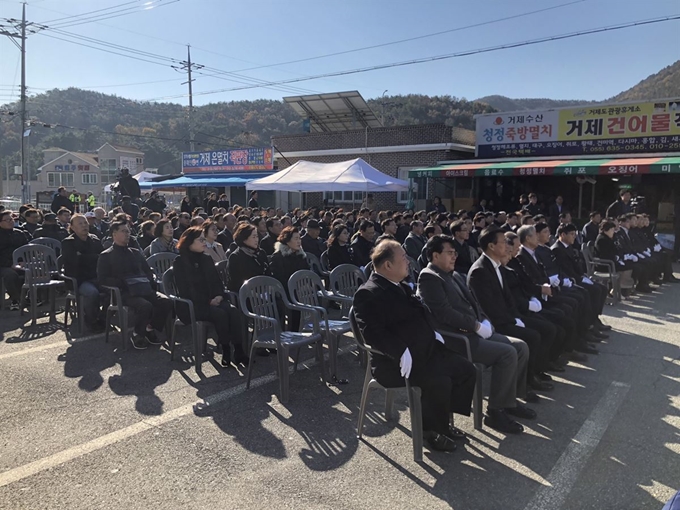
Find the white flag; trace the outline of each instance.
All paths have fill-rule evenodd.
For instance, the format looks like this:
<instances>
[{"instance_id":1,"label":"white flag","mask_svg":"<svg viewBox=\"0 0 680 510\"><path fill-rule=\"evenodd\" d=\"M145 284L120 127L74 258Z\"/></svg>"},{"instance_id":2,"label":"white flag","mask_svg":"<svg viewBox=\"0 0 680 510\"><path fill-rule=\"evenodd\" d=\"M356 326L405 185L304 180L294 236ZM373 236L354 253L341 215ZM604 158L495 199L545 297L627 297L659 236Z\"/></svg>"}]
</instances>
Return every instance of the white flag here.
<instances>
[{"instance_id":1,"label":"white flag","mask_svg":"<svg viewBox=\"0 0 680 510\"><path fill-rule=\"evenodd\" d=\"M23 137L28 137L30 134L31 133L31 129L29 128L30 129L26 129L23 134Z\"/></svg>"}]
</instances>

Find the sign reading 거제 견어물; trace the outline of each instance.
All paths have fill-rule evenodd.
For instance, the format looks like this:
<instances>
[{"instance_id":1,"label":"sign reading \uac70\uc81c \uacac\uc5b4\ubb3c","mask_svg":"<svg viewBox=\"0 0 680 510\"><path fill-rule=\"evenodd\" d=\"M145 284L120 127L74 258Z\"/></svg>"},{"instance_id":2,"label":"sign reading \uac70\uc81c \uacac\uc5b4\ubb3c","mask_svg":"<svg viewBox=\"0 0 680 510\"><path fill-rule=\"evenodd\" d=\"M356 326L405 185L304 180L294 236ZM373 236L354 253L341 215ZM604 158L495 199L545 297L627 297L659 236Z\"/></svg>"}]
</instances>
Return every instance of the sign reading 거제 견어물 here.
<instances>
[{"instance_id":1,"label":"sign reading \uac70\uc81c \uacac\uc5b4\ubb3c","mask_svg":"<svg viewBox=\"0 0 680 510\"><path fill-rule=\"evenodd\" d=\"M273 169L273 155L272 148L246 148L242 149L221 150L201 152L185 152L182 156L182 165L183 173L210 173L238 171L260 171Z\"/></svg>"},{"instance_id":2,"label":"sign reading \uac70\uc81c \uacac\uc5b4\ubb3c","mask_svg":"<svg viewBox=\"0 0 680 510\"><path fill-rule=\"evenodd\" d=\"M499 158L537 156L602 155L629 153L670 152L680 151L680 99L611 105L597 105L584 107L508 113L499 113L480 115L476 119L477 158Z\"/></svg>"}]
</instances>

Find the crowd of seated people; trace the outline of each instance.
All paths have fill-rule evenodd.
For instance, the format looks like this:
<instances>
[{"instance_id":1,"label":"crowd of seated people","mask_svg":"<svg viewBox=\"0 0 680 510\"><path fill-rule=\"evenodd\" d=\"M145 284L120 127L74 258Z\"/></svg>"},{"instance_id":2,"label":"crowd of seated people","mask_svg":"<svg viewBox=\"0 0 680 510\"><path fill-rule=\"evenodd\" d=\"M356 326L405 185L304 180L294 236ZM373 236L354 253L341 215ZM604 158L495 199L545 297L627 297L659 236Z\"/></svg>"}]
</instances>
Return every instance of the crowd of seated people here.
<instances>
[{"instance_id":1,"label":"crowd of seated people","mask_svg":"<svg viewBox=\"0 0 680 510\"><path fill-rule=\"evenodd\" d=\"M13 265L12 252L41 236L60 240L64 274L75 279L83 304L85 326L92 332L103 332L109 295L105 287L120 288L123 304L134 309L134 334L130 339L136 350L157 344L172 312L183 322L190 321L188 308L172 302L158 290L158 279L146 259L158 253L174 253L173 272L179 297L193 301L196 319L214 324L224 366L248 364L245 318L228 297L252 277L265 275L277 279L288 293L288 281L297 271L310 269L309 255L326 260L331 270L343 264L355 265L371 275L354 297L355 316L367 342L383 353L372 358L374 377L385 386L396 386L406 377L422 389L424 437L432 449L451 451L465 434L449 424L449 413L469 414L475 377L473 362L491 367L491 386L484 424L505 433L522 433L521 420L533 420L537 413L527 405L538 400L538 393L553 391L552 374L567 372L569 362L587 363L611 328L600 320L610 289L591 278L581 246L597 257L595 270L607 273L615 267L625 296L651 292L655 286L678 281L673 275L672 254L657 243L648 215L625 212L611 218L594 211L581 231L561 204L546 218L532 195L517 212L463 211L447 213L444 208L404 212L326 208L296 209L286 214L273 208L229 206L215 196L201 206L186 199L179 210L140 208L128 200L108 213L99 207L81 216L62 206L55 214L24 205L17 214L0 209L0 273L11 311L18 310L22 271ZM287 314L281 327L295 331L301 325L298 311ZM224 283L215 265L224 262L229 266ZM406 285L414 266L419 277Z\"/></svg>"}]
</instances>

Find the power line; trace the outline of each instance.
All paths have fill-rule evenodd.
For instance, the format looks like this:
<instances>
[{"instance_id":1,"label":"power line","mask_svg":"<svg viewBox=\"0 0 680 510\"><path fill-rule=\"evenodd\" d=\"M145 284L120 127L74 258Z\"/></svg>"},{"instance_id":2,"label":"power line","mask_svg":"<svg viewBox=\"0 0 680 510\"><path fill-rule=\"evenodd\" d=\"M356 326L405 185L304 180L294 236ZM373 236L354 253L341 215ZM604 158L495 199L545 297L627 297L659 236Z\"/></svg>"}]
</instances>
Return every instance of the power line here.
<instances>
[{"instance_id":1,"label":"power line","mask_svg":"<svg viewBox=\"0 0 680 510\"><path fill-rule=\"evenodd\" d=\"M286 65L305 62L343 55L409 42L420 40L437 36L489 25L533 15L585 2L589 0L576 0L549 7L504 17L449 29L412 37L368 46L346 50L310 57L270 64L236 70L233 72L241 72Z\"/></svg>"},{"instance_id":2,"label":"power line","mask_svg":"<svg viewBox=\"0 0 680 510\"><path fill-rule=\"evenodd\" d=\"M124 3L109 7L103 8L88 12L75 15L69 15L65 17L49 20L42 22L45 24L50 24L61 21L68 20L85 16L108 10L116 9L122 7L126 5L137 4L139 0L133 0Z\"/></svg>"},{"instance_id":3,"label":"power line","mask_svg":"<svg viewBox=\"0 0 680 510\"><path fill-rule=\"evenodd\" d=\"M135 13L153 9L153 8L166 6L181 1L179 0L170 0L163 4L159 4L162 0L151 0L142 6L142 9L136 8L128 8L88 17L82 17L73 20L60 23L53 23L52 28L66 28L109 19L124 16Z\"/></svg>"},{"instance_id":4,"label":"power line","mask_svg":"<svg viewBox=\"0 0 680 510\"><path fill-rule=\"evenodd\" d=\"M680 19L680 14L665 17L626 23L553 36L477 49L435 56L421 58L348 70L332 72L304 77L265 83L267 86L288 84L330 77L350 75L396 67L400 67L461 57L533 45L610 31L618 30ZM254 85L194 93L197 95L207 95L262 87L264 85ZM186 97L183 95L178 95L147 99L144 101L154 101Z\"/></svg>"}]
</instances>

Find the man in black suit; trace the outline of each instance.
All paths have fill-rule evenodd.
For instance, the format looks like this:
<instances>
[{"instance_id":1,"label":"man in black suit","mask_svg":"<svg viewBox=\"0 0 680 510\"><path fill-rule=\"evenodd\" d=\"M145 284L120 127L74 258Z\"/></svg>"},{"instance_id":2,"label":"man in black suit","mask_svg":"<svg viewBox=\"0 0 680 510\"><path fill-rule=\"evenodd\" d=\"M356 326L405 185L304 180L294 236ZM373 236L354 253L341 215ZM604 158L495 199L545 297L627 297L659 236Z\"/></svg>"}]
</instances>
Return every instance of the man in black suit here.
<instances>
[{"instance_id":1,"label":"man in black suit","mask_svg":"<svg viewBox=\"0 0 680 510\"><path fill-rule=\"evenodd\" d=\"M425 246L426 240L423 235L424 230L424 226L422 222L418 220L415 220L410 223L410 231L403 243L402 246L410 257L417 260Z\"/></svg>"},{"instance_id":2,"label":"man in black suit","mask_svg":"<svg viewBox=\"0 0 680 510\"><path fill-rule=\"evenodd\" d=\"M489 227L480 234L479 242L484 254L471 267L467 280L468 285L496 330L502 334L524 340L530 348L530 354L528 372L528 384L532 389L542 391L552 390L553 386L549 382L540 379L540 375L548 369L550 348L554 339L549 337L549 331L542 336L538 329L541 325L535 328L520 318L520 314L515 305L509 286L500 270L502 259L506 256L507 248L503 231L494 227Z\"/></svg>"},{"instance_id":3,"label":"man in black suit","mask_svg":"<svg viewBox=\"0 0 680 510\"><path fill-rule=\"evenodd\" d=\"M619 193L619 198L608 207L606 211L606 216L609 218L617 218L622 215L627 214L632 212L631 197L631 191L627 189L621 189Z\"/></svg>"},{"instance_id":4,"label":"man in black suit","mask_svg":"<svg viewBox=\"0 0 680 510\"><path fill-rule=\"evenodd\" d=\"M589 216L590 217L590 221L584 225L581 233L582 235L582 242L587 244L589 241L595 242L599 234L599 228L602 218L600 211L592 211Z\"/></svg>"},{"instance_id":5,"label":"man in black suit","mask_svg":"<svg viewBox=\"0 0 680 510\"><path fill-rule=\"evenodd\" d=\"M589 324L594 326L592 333L595 337L600 339L608 337L601 331L611 329L600 322L599 316L603 311L607 295L607 288L602 285L589 279L581 265L580 255L573 247L577 231L575 225L568 224L559 226L557 231L558 239L551 248L564 281L567 279L571 280L572 285L587 290L586 297L590 296L590 305L586 306L589 314Z\"/></svg>"},{"instance_id":6,"label":"man in black suit","mask_svg":"<svg viewBox=\"0 0 680 510\"><path fill-rule=\"evenodd\" d=\"M455 265L455 271L463 275L467 275L470 268L474 261L470 246L467 242L470 234L467 226L463 220L459 220L451 224L451 230L453 238L453 246L457 254Z\"/></svg>"},{"instance_id":7,"label":"man in black suit","mask_svg":"<svg viewBox=\"0 0 680 510\"><path fill-rule=\"evenodd\" d=\"M541 207L537 203L537 195L534 193L530 193L528 197L530 202L521 209L533 217L541 213Z\"/></svg>"},{"instance_id":8,"label":"man in black suit","mask_svg":"<svg viewBox=\"0 0 680 510\"><path fill-rule=\"evenodd\" d=\"M271 217L266 220L267 235L260 241L260 249L264 250L267 255L270 256L274 254L276 242L280 233L281 233L282 227L281 221L276 217Z\"/></svg>"},{"instance_id":9,"label":"man in black suit","mask_svg":"<svg viewBox=\"0 0 680 510\"><path fill-rule=\"evenodd\" d=\"M318 221L311 218L307 223L306 231L305 235L301 238L302 249L307 253L313 254L320 259L322 254L327 248L324 240L320 238L320 227Z\"/></svg>"},{"instance_id":10,"label":"man in black suit","mask_svg":"<svg viewBox=\"0 0 680 510\"><path fill-rule=\"evenodd\" d=\"M529 349L524 341L514 338L509 338L493 331L491 324L468 289L462 276L453 272L457 255L453 245L453 239L447 236L434 236L427 244L428 265L420 274L418 281L418 294L432 312L437 329L443 333L447 341L453 344L455 339L446 336L445 330L468 337L472 362L492 367L491 388L485 421L486 425L502 432L518 433L523 430L522 426L511 419L508 415L531 419L536 416L535 412L516 402L516 396L526 397L526 377ZM467 355L465 346L455 346L462 355ZM533 400L538 398L532 393Z\"/></svg>"},{"instance_id":11,"label":"man in black suit","mask_svg":"<svg viewBox=\"0 0 680 510\"><path fill-rule=\"evenodd\" d=\"M555 232L559 224L559 215L567 211L566 207L564 205L564 201L562 196L558 195L555 200L555 203L550 206L548 212L548 223L551 232Z\"/></svg>"},{"instance_id":12,"label":"man in black suit","mask_svg":"<svg viewBox=\"0 0 680 510\"><path fill-rule=\"evenodd\" d=\"M553 320L566 330L565 349L571 361L580 362L587 362L586 352L597 353L596 349L589 347L583 336L587 329L582 323L580 314L579 301L560 292L558 275L551 279L546 272L545 268L537 255L537 250L541 248L535 226L524 226L517 230L521 246L515 257L509 264L521 277L533 287L533 295L540 299L543 306L543 313ZM547 225L543 223L545 232L549 231ZM553 255L547 248L548 255Z\"/></svg>"},{"instance_id":13,"label":"man in black suit","mask_svg":"<svg viewBox=\"0 0 680 510\"><path fill-rule=\"evenodd\" d=\"M363 219L359 225L359 230L358 234L351 244L354 264L360 267L365 267L371 260L371 251L374 247L375 229L373 222Z\"/></svg>"},{"instance_id":14,"label":"man in black suit","mask_svg":"<svg viewBox=\"0 0 680 510\"><path fill-rule=\"evenodd\" d=\"M457 447L452 440L462 437L461 432L449 427L450 412L469 415L476 376L474 365L445 346L443 337L436 334L429 309L414 295L408 285L401 283L409 274L409 265L405 252L398 242L387 239L378 244L372 254L373 272L366 283L359 288L354 297L354 312L359 326L367 343L384 354L372 356L373 375L379 383L386 387L403 387L405 377L415 386L420 387L422 392L422 411L424 438L432 449L452 451Z\"/></svg>"}]
</instances>

